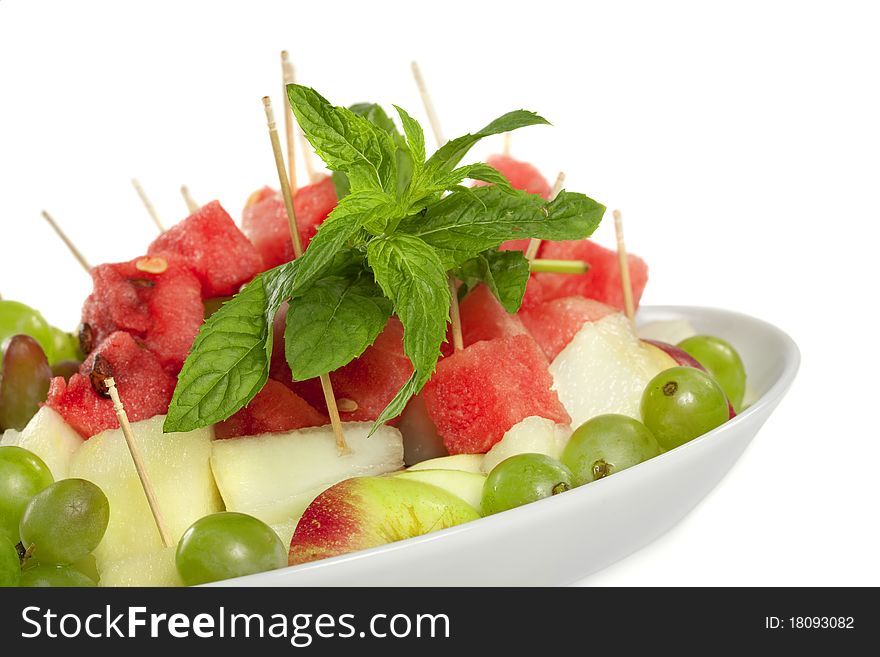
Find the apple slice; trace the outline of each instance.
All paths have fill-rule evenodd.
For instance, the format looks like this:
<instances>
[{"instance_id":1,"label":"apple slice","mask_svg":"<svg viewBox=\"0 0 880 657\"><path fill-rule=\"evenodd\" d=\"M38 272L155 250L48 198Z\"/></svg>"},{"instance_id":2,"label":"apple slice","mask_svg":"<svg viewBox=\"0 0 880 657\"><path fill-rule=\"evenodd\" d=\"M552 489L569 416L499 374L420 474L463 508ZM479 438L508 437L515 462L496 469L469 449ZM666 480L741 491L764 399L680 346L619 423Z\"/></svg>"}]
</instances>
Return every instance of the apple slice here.
<instances>
[{"instance_id":1,"label":"apple slice","mask_svg":"<svg viewBox=\"0 0 880 657\"><path fill-rule=\"evenodd\" d=\"M337 556L390 543L458 525L479 518L480 514L469 504L455 495L436 486L399 477L359 477L340 482L322 493L309 505L298 524L290 544L289 563L294 565Z\"/></svg>"},{"instance_id":2,"label":"apple slice","mask_svg":"<svg viewBox=\"0 0 880 657\"><path fill-rule=\"evenodd\" d=\"M434 470L438 469L447 470L457 470L466 472L481 473L481 466L484 456L483 454L458 454L456 455L439 457L423 461L410 466L407 470L411 471L424 470Z\"/></svg>"},{"instance_id":3,"label":"apple slice","mask_svg":"<svg viewBox=\"0 0 880 657\"><path fill-rule=\"evenodd\" d=\"M572 433L570 425L558 424L548 419L535 416L531 416L516 424L507 431L501 441L494 445L484 457L481 464L481 472L488 473L500 462L514 455L525 453L540 453L558 460Z\"/></svg>"},{"instance_id":4,"label":"apple slice","mask_svg":"<svg viewBox=\"0 0 880 657\"><path fill-rule=\"evenodd\" d=\"M438 470L423 469L419 470L412 470L396 473L392 476L415 481L419 481L439 487L455 495L470 504L476 511L480 512L483 488L486 478L484 474L454 470Z\"/></svg>"},{"instance_id":5,"label":"apple slice","mask_svg":"<svg viewBox=\"0 0 880 657\"><path fill-rule=\"evenodd\" d=\"M176 567L176 547L169 547L105 564L99 572L100 576L99 586L104 587L176 587L183 586Z\"/></svg>"},{"instance_id":6,"label":"apple slice","mask_svg":"<svg viewBox=\"0 0 880 657\"><path fill-rule=\"evenodd\" d=\"M159 551L163 546L122 432L117 429L102 432L85 441L72 457L68 475L92 481L101 488L109 500L111 512L109 524L103 539L94 553L100 570L110 563ZM169 531L175 542L194 521L206 515L222 510L222 504L213 479L209 463L213 430L208 428L185 433L163 433L164 415L131 424L132 429L157 496L158 503Z\"/></svg>"},{"instance_id":7,"label":"apple slice","mask_svg":"<svg viewBox=\"0 0 880 657\"><path fill-rule=\"evenodd\" d=\"M215 441L211 461L214 476L227 510L250 514L271 525L288 522L302 513L319 493L338 482L352 477L383 474L403 469L403 446L400 432L395 427L383 426L371 437L367 437L372 426L371 422L349 422L342 425L351 453L343 456L338 454L333 431L329 426L307 428L285 433L279 433Z\"/></svg>"},{"instance_id":8,"label":"apple slice","mask_svg":"<svg viewBox=\"0 0 880 657\"><path fill-rule=\"evenodd\" d=\"M74 452L84 443L82 438L54 409L44 406L35 414L21 432L16 435L5 432L0 445L17 445L32 452L41 458L49 468L56 482L68 477L69 464Z\"/></svg>"},{"instance_id":9,"label":"apple slice","mask_svg":"<svg viewBox=\"0 0 880 657\"><path fill-rule=\"evenodd\" d=\"M658 373L677 364L671 357L656 347L640 340L628 319L623 314L617 313L584 325L568 345L551 363L550 370L554 380L554 388L572 420L571 425L574 429L598 414L617 413L640 419L639 407L642 394L648 382Z\"/></svg>"}]
</instances>

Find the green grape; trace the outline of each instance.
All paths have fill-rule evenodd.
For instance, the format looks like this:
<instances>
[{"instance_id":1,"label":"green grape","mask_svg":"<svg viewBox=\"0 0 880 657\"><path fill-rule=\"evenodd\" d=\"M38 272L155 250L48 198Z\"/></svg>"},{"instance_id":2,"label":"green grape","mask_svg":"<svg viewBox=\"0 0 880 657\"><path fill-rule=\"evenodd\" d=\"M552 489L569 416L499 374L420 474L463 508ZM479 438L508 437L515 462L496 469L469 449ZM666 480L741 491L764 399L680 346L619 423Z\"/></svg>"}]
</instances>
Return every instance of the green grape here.
<instances>
[{"instance_id":1,"label":"green grape","mask_svg":"<svg viewBox=\"0 0 880 657\"><path fill-rule=\"evenodd\" d=\"M0 431L11 428L21 431L39 409L40 404L46 400L52 375L52 373L42 348L31 336L17 335L12 337L3 356L2 365L2 379L0 379Z\"/></svg>"},{"instance_id":2,"label":"green grape","mask_svg":"<svg viewBox=\"0 0 880 657\"><path fill-rule=\"evenodd\" d=\"M4 345L9 337L16 335L28 335L34 338L40 345L47 355L51 358L53 354L54 340L51 328L39 312L19 302L6 300L0 300L0 343Z\"/></svg>"},{"instance_id":3,"label":"green grape","mask_svg":"<svg viewBox=\"0 0 880 657\"><path fill-rule=\"evenodd\" d=\"M492 469L484 483L482 497L482 511L484 515L493 514L545 498L569 490L573 485L573 476L570 470L557 460L542 454L524 453L507 458Z\"/></svg>"},{"instance_id":4,"label":"green grape","mask_svg":"<svg viewBox=\"0 0 880 657\"><path fill-rule=\"evenodd\" d=\"M660 454L662 450L656 438L644 424L630 417L616 414L608 414L594 417L579 427L572 435L561 456L561 462L570 469L574 477L575 485L579 486L607 476L643 462Z\"/></svg>"},{"instance_id":5,"label":"green grape","mask_svg":"<svg viewBox=\"0 0 880 657\"><path fill-rule=\"evenodd\" d=\"M741 410L745 392L746 376L744 365L739 355L732 345L720 338L706 335L698 335L683 340L677 346L695 358L713 375L727 395L737 413Z\"/></svg>"},{"instance_id":6,"label":"green grape","mask_svg":"<svg viewBox=\"0 0 880 657\"><path fill-rule=\"evenodd\" d=\"M19 523L27 505L35 495L53 483L53 477L48 467L38 456L27 450L16 446L1 446L0 451L0 533L14 544L20 542Z\"/></svg>"},{"instance_id":7,"label":"green grape","mask_svg":"<svg viewBox=\"0 0 880 657\"><path fill-rule=\"evenodd\" d=\"M287 566L287 552L280 538L268 525L249 515L232 512L222 512L203 517L187 529L179 542L176 553L176 565L181 578L186 585L194 585L262 572Z\"/></svg>"},{"instance_id":8,"label":"green grape","mask_svg":"<svg viewBox=\"0 0 880 657\"><path fill-rule=\"evenodd\" d=\"M0 534L0 587L13 587L18 586L21 573L20 558L17 550L15 546L6 536Z\"/></svg>"},{"instance_id":9,"label":"green grape","mask_svg":"<svg viewBox=\"0 0 880 657\"><path fill-rule=\"evenodd\" d=\"M81 360L83 356L80 351L78 338L71 333L63 331L55 327L50 327L53 339L53 351L52 356L49 361L51 365L64 361L76 361Z\"/></svg>"},{"instance_id":10,"label":"green grape","mask_svg":"<svg viewBox=\"0 0 880 657\"><path fill-rule=\"evenodd\" d=\"M24 569L21 574L20 587L95 587L96 583L90 578L69 565L48 565L40 564L33 567Z\"/></svg>"},{"instance_id":11,"label":"green grape","mask_svg":"<svg viewBox=\"0 0 880 657\"><path fill-rule=\"evenodd\" d=\"M664 449L673 449L723 424L729 417L727 398L722 388L712 376L700 370L689 367L674 367L660 373L650 381L643 394L641 402L641 415L644 423Z\"/></svg>"},{"instance_id":12,"label":"green grape","mask_svg":"<svg viewBox=\"0 0 880 657\"><path fill-rule=\"evenodd\" d=\"M83 558L94 550L102 539L108 525L110 512L108 500L102 490L91 482L81 479L65 479L51 485L36 495L28 504L20 523L20 534L23 545L33 550L34 557L42 564L70 564Z\"/></svg>"}]
</instances>

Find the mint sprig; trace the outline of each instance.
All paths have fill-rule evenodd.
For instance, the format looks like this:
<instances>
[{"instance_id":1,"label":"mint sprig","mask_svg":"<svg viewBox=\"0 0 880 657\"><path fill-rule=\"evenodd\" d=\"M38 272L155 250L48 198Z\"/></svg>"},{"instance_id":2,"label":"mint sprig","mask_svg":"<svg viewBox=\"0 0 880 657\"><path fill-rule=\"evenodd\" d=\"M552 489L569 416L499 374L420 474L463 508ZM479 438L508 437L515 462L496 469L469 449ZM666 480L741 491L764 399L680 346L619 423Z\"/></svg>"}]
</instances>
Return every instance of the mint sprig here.
<instances>
[{"instance_id":1,"label":"mint sprig","mask_svg":"<svg viewBox=\"0 0 880 657\"><path fill-rule=\"evenodd\" d=\"M340 199L301 258L259 275L203 325L180 375L165 424L165 431L187 431L223 420L247 404L267 381L275 315L285 300L290 302L285 333L285 354L297 381L331 372L356 358L374 341L393 311L404 325L404 352L413 364L414 373L376 421L376 426L397 416L433 374L446 333L451 298L447 278L451 271L470 288L483 281L510 313L519 309L528 279L529 264L520 252L496 250L505 240L534 237L552 240L582 239L591 235L601 220L605 207L581 194L562 191L553 202L517 190L495 169L483 163L459 165L473 145L485 137L548 121L533 112L519 110L505 114L478 131L450 141L428 158L422 126L403 109L395 106L403 130L402 134L382 107L370 103L337 108L311 88L289 84L288 95L294 113L310 143L334 175ZM493 186L474 188L464 186L465 180L482 180Z\"/></svg>"}]
</instances>

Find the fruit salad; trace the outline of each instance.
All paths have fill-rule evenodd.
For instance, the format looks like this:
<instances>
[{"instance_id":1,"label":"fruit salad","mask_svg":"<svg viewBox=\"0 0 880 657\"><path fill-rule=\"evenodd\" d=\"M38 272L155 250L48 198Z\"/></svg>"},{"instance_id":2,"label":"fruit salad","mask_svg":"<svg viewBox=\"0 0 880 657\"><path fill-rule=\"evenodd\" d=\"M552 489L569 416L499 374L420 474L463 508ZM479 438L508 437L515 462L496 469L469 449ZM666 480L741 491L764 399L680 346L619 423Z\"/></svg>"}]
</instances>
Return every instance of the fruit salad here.
<instances>
[{"instance_id":1,"label":"fruit salad","mask_svg":"<svg viewBox=\"0 0 880 657\"><path fill-rule=\"evenodd\" d=\"M593 484L710 432L742 411L747 383L743 363L732 344L677 321L636 329L633 316L649 278L646 261L591 241L606 207L582 193L553 188L537 168L505 154L462 164L478 140L548 122L532 111L510 111L477 131L444 143L429 157L422 126L396 105L396 120L378 104L335 106L310 87L288 85L291 113L330 172L291 193L265 186L246 199L239 223L214 200L158 236L137 259L91 267L92 288L73 333L50 326L38 311L16 301L0 300L0 432L0 586L172 586L201 584L324 559L452 527Z\"/></svg>"}]
</instances>

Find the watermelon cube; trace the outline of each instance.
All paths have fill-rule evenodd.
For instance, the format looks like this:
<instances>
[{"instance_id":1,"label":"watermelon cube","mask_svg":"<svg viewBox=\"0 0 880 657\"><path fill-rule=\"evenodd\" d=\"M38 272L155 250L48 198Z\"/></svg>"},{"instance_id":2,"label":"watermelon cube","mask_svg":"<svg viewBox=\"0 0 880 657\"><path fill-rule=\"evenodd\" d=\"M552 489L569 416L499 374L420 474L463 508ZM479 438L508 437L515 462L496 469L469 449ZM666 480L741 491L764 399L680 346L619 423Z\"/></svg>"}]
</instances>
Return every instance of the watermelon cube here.
<instances>
[{"instance_id":1,"label":"watermelon cube","mask_svg":"<svg viewBox=\"0 0 880 657\"><path fill-rule=\"evenodd\" d=\"M308 427L326 425L329 421L327 416L318 411L280 382L269 379L263 388L246 407L241 409L228 419L217 424L215 430L218 439L257 435L266 433L285 432Z\"/></svg>"},{"instance_id":2,"label":"watermelon cube","mask_svg":"<svg viewBox=\"0 0 880 657\"><path fill-rule=\"evenodd\" d=\"M486 285L481 284L467 294L460 304L463 343L465 347L482 340L488 340L526 334L527 330L518 317L514 314L508 313L495 296Z\"/></svg>"},{"instance_id":3,"label":"watermelon cube","mask_svg":"<svg viewBox=\"0 0 880 657\"><path fill-rule=\"evenodd\" d=\"M201 282L203 297L207 298L234 294L263 269L263 262L258 252L216 200L202 207L186 219L162 234L149 246L148 254L155 255L169 254L188 267Z\"/></svg>"},{"instance_id":4,"label":"watermelon cube","mask_svg":"<svg viewBox=\"0 0 880 657\"><path fill-rule=\"evenodd\" d=\"M154 354L140 345L129 333L118 331L107 337L84 362L79 372L73 375L67 383L62 376L52 380L46 404L61 415L83 438L88 438L102 431L119 427L111 399L97 392L95 385L100 385L101 376L93 377L93 371L113 377L130 421L135 422L166 413L176 384L176 378L167 372ZM101 360L96 368L95 364L99 356Z\"/></svg>"},{"instance_id":5,"label":"watermelon cube","mask_svg":"<svg viewBox=\"0 0 880 657\"><path fill-rule=\"evenodd\" d=\"M518 314L522 322L545 353L548 361L552 361L568 344L586 322L592 322L616 311L597 301L580 297L565 297L544 302L535 306L522 309Z\"/></svg>"},{"instance_id":6,"label":"watermelon cube","mask_svg":"<svg viewBox=\"0 0 880 657\"><path fill-rule=\"evenodd\" d=\"M262 257L265 268L271 268L292 260L294 256L293 247L285 205L280 193L266 187L251 195L243 212L242 229ZM334 186L330 177L326 176L316 183L300 188L294 197L294 208L303 248L307 247L320 225L336 205L337 199Z\"/></svg>"},{"instance_id":7,"label":"watermelon cube","mask_svg":"<svg viewBox=\"0 0 880 657\"><path fill-rule=\"evenodd\" d=\"M179 371L203 321L204 311L199 280L185 267L170 256L146 256L129 262L99 265L92 269L93 291L83 306L81 340L84 353L88 353L116 331L126 331L142 341L143 345L154 353L168 370L175 373Z\"/></svg>"},{"instance_id":8,"label":"watermelon cube","mask_svg":"<svg viewBox=\"0 0 880 657\"><path fill-rule=\"evenodd\" d=\"M330 377L342 421L374 421L412 375L413 369L403 350L403 326L396 317L392 317L372 345L365 350L363 354L345 366L331 373ZM295 382L288 378L285 382L293 391L322 413L327 413L327 408L319 379ZM278 366L275 371L284 371ZM286 376L290 377L288 368Z\"/></svg>"},{"instance_id":9,"label":"watermelon cube","mask_svg":"<svg viewBox=\"0 0 880 657\"><path fill-rule=\"evenodd\" d=\"M478 342L440 361L434 375L425 387L422 394L430 417L436 426L450 454L487 452L513 425L530 416L544 417L558 423L569 423L570 419L552 386L547 360L537 343L528 334Z\"/></svg>"},{"instance_id":10,"label":"watermelon cube","mask_svg":"<svg viewBox=\"0 0 880 657\"><path fill-rule=\"evenodd\" d=\"M588 262L591 268L587 273L576 275L548 273L540 273L532 275L540 281L542 297L544 301L572 296L580 296L596 300L619 310L624 310L624 299L617 254L616 250L607 249L590 240L543 242L540 254L542 258L580 260ZM637 308L648 279L648 268L644 260L633 254L627 254L634 302Z\"/></svg>"}]
</instances>

